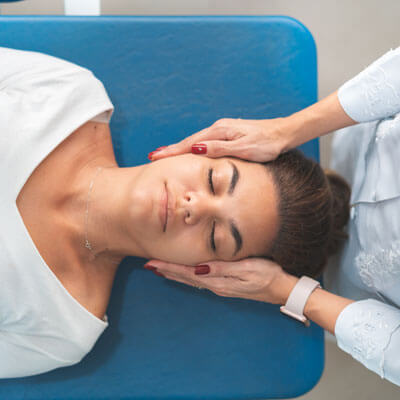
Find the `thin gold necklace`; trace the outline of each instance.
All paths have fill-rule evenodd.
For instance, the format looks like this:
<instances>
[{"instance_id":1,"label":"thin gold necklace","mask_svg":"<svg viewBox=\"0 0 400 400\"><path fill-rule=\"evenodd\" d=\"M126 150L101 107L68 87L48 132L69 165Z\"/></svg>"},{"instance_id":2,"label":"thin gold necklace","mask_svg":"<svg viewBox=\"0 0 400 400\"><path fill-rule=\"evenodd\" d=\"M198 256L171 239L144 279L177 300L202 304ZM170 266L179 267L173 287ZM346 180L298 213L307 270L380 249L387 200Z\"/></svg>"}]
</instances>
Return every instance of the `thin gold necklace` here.
<instances>
[{"instance_id":1,"label":"thin gold necklace","mask_svg":"<svg viewBox=\"0 0 400 400\"><path fill-rule=\"evenodd\" d=\"M96 258L96 255L93 250L93 246L89 240L88 237L88 224L89 212L90 196L96 179L100 173L104 168L111 168L115 166L110 166L108 167L97 167L97 169L95 175L91 181L89 187L89 188L86 205L85 218L85 236L84 245ZM111 263L115 265L119 265L121 262L121 260L116 262L114 261L110 261Z\"/></svg>"},{"instance_id":2,"label":"thin gold necklace","mask_svg":"<svg viewBox=\"0 0 400 400\"><path fill-rule=\"evenodd\" d=\"M90 198L91 192L93 188L95 180L99 174L103 169L103 167L97 167L97 169L96 173L94 177L91 181L89 187L89 188L86 205L85 220L85 239L84 246L90 251L94 254L93 249L93 247L88 238L88 224L89 208Z\"/></svg>"}]
</instances>

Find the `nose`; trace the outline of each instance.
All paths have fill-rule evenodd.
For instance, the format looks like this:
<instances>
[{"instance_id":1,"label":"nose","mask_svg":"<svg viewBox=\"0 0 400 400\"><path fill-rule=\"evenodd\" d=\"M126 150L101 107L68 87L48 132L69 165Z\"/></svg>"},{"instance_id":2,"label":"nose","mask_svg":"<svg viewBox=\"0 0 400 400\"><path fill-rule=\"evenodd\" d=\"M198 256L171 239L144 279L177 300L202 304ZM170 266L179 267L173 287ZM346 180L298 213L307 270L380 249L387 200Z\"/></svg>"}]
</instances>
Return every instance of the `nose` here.
<instances>
[{"instance_id":1,"label":"nose","mask_svg":"<svg viewBox=\"0 0 400 400\"><path fill-rule=\"evenodd\" d=\"M183 196L181 204L184 221L186 224L191 225L197 224L200 221L205 218L215 218L218 214L218 202L215 198L199 192L186 192Z\"/></svg>"}]
</instances>

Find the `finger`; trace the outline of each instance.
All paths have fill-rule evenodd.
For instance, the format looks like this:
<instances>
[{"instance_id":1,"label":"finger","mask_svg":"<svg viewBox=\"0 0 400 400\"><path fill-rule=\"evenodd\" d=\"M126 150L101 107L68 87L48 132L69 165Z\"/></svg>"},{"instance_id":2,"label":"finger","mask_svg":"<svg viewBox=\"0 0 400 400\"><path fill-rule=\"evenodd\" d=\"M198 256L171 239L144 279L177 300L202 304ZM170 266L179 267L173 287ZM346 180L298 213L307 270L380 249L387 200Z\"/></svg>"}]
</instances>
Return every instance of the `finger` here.
<instances>
[{"instance_id":1,"label":"finger","mask_svg":"<svg viewBox=\"0 0 400 400\"><path fill-rule=\"evenodd\" d=\"M260 151L256 144L249 143L249 138L242 136L243 137L234 138L230 140L217 140L203 141L197 145L197 143L192 147L196 148L198 146L200 150L198 154L203 154L209 157L214 158L228 156L254 161L260 161L260 154L261 156L261 161L265 157Z\"/></svg>"},{"instance_id":2,"label":"finger","mask_svg":"<svg viewBox=\"0 0 400 400\"><path fill-rule=\"evenodd\" d=\"M231 278L207 278L197 277L189 278L167 272L164 276L168 279L182 283L193 287L202 288L210 290L214 292L221 292L225 293L232 294L237 291L238 287L237 279Z\"/></svg>"},{"instance_id":3,"label":"finger","mask_svg":"<svg viewBox=\"0 0 400 400\"><path fill-rule=\"evenodd\" d=\"M195 276L187 277L180 275L176 275L172 273L163 271L162 275L164 278L190 286L198 288L207 289L220 296L227 297L243 297L246 293L246 283L238 279L230 277L209 277Z\"/></svg>"},{"instance_id":4,"label":"finger","mask_svg":"<svg viewBox=\"0 0 400 400\"><path fill-rule=\"evenodd\" d=\"M237 140L228 141L224 140L212 140L210 141L203 141L199 143L194 144L192 152L195 154L203 154L209 157L214 158L222 157L227 156L232 156L236 157L240 153L240 149L236 142Z\"/></svg>"},{"instance_id":5,"label":"finger","mask_svg":"<svg viewBox=\"0 0 400 400\"><path fill-rule=\"evenodd\" d=\"M208 279L217 277L220 278L228 278L226 277L234 278L238 280L245 280L245 274L248 270L242 261L235 261L231 262L221 261L213 261L206 264L196 265L195 269L190 271L191 274L200 275ZM204 273L208 270L204 267L207 265L209 268L209 273Z\"/></svg>"},{"instance_id":6,"label":"finger","mask_svg":"<svg viewBox=\"0 0 400 400\"><path fill-rule=\"evenodd\" d=\"M193 275L194 268L195 267L181 264L170 263L158 260L151 260L145 265L147 266L151 266L156 268L158 272L160 272L164 274L167 273L172 273L176 275L190 277Z\"/></svg>"},{"instance_id":7,"label":"finger","mask_svg":"<svg viewBox=\"0 0 400 400\"><path fill-rule=\"evenodd\" d=\"M173 144L153 153L151 160L154 161L163 158L192 152L192 146L196 144L203 143L205 141L214 140L229 141L231 138L231 136L226 128L219 126L213 125L187 137L181 141L177 143Z\"/></svg>"},{"instance_id":8,"label":"finger","mask_svg":"<svg viewBox=\"0 0 400 400\"><path fill-rule=\"evenodd\" d=\"M157 272L162 274L166 278L170 279L193 286L201 286L213 291L227 290L230 292L236 292L244 288L243 284L247 282L245 277L248 270L246 260L234 262L214 261L206 264L202 264L195 266L190 266L165 262L158 260L150 260L146 265L156 268ZM196 269L203 271L209 267L209 274L196 274Z\"/></svg>"},{"instance_id":9,"label":"finger","mask_svg":"<svg viewBox=\"0 0 400 400\"><path fill-rule=\"evenodd\" d=\"M244 136L237 139L227 142L221 142L216 144L217 148L215 152L219 156L231 156L245 160L253 161L258 162L265 162L274 159L271 153L266 151L257 143L253 143L249 137ZM218 147L223 148L219 151ZM211 152L213 151L211 148Z\"/></svg>"},{"instance_id":10,"label":"finger","mask_svg":"<svg viewBox=\"0 0 400 400\"><path fill-rule=\"evenodd\" d=\"M174 156L186 153L190 153L192 145L199 141L212 139L216 137L217 133L215 128L211 127L208 127L200 131L187 137L179 142L170 145L152 154L151 160L154 161L167 157Z\"/></svg>"},{"instance_id":11,"label":"finger","mask_svg":"<svg viewBox=\"0 0 400 400\"><path fill-rule=\"evenodd\" d=\"M199 287L209 289L208 285L206 282L202 282L201 279L197 280L188 278L180 275L176 275L169 272L167 272L163 273L164 277L170 280L185 284L189 286L191 286L199 288Z\"/></svg>"}]
</instances>

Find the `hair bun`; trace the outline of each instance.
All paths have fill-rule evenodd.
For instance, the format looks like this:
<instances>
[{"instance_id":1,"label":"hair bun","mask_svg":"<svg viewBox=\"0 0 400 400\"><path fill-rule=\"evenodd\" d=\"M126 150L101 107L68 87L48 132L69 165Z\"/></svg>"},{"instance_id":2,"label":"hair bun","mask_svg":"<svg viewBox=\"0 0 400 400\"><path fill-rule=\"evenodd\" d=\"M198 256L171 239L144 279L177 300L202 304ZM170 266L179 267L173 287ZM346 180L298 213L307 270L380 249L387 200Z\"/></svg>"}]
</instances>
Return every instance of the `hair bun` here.
<instances>
[{"instance_id":1,"label":"hair bun","mask_svg":"<svg viewBox=\"0 0 400 400\"><path fill-rule=\"evenodd\" d=\"M298 277L304 275L318 279L327 263L329 256L339 250L347 235L345 227L349 217L350 187L344 179L333 171L324 171L315 160L306 157L297 149L282 154L274 161L264 164L271 174L278 193L278 207L279 227L275 238L269 248L263 255L269 256L287 272Z\"/></svg>"},{"instance_id":2,"label":"hair bun","mask_svg":"<svg viewBox=\"0 0 400 400\"><path fill-rule=\"evenodd\" d=\"M339 249L343 242L348 236L345 230L345 227L348 223L350 212L350 204L351 190L349 185L345 179L332 170L324 170L328 180L332 196L332 233L328 248L328 254L333 254Z\"/></svg>"}]
</instances>

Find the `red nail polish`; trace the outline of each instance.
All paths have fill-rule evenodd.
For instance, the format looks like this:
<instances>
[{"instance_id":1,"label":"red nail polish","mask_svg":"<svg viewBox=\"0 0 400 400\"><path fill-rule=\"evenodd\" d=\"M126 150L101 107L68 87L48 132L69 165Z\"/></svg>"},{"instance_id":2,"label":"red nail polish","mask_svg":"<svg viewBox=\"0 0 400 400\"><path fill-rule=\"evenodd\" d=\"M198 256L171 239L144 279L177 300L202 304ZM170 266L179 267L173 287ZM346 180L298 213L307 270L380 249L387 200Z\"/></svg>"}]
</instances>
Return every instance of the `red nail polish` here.
<instances>
[{"instance_id":1,"label":"red nail polish","mask_svg":"<svg viewBox=\"0 0 400 400\"><path fill-rule=\"evenodd\" d=\"M146 269L153 271L157 270L157 268L148 264L145 264L144 267Z\"/></svg>"},{"instance_id":2,"label":"red nail polish","mask_svg":"<svg viewBox=\"0 0 400 400\"><path fill-rule=\"evenodd\" d=\"M148 157L151 161L152 159L153 154L157 152L162 150L168 146L163 146L161 147L160 147L153 151L148 154Z\"/></svg>"},{"instance_id":3,"label":"red nail polish","mask_svg":"<svg viewBox=\"0 0 400 400\"><path fill-rule=\"evenodd\" d=\"M156 270L154 271L153 272L157 275L162 277L166 277L165 276Z\"/></svg>"},{"instance_id":4,"label":"red nail polish","mask_svg":"<svg viewBox=\"0 0 400 400\"><path fill-rule=\"evenodd\" d=\"M195 267L195 274L197 275L201 275L208 274L210 271L210 267L207 265L200 265Z\"/></svg>"},{"instance_id":5,"label":"red nail polish","mask_svg":"<svg viewBox=\"0 0 400 400\"><path fill-rule=\"evenodd\" d=\"M194 154L206 154L207 152L207 145L205 144L194 144L196 145L192 145L191 152Z\"/></svg>"}]
</instances>

